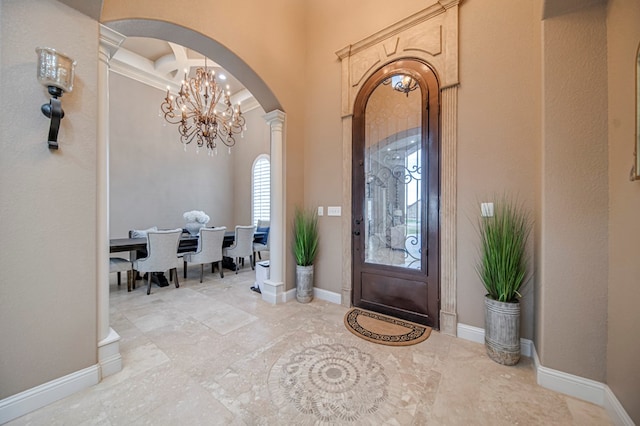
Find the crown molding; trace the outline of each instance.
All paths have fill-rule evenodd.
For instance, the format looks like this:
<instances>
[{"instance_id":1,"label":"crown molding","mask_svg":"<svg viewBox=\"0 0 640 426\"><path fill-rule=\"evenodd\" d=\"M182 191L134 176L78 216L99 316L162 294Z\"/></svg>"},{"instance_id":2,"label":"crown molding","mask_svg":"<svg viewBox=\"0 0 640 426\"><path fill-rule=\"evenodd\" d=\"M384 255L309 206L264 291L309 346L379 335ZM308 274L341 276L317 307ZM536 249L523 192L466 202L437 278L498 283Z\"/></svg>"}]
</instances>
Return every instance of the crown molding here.
<instances>
[{"instance_id":1,"label":"crown molding","mask_svg":"<svg viewBox=\"0 0 640 426\"><path fill-rule=\"evenodd\" d=\"M110 71L163 91L164 93L168 87L171 92L176 93L180 90L180 86L173 81L166 78L159 74L155 69L155 64L151 61L123 48L119 48L112 56L109 65ZM243 112L247 112L261 106L248 90L244 89L230 97L233 104L240 104Z\"/></svg>"}]
</instances>

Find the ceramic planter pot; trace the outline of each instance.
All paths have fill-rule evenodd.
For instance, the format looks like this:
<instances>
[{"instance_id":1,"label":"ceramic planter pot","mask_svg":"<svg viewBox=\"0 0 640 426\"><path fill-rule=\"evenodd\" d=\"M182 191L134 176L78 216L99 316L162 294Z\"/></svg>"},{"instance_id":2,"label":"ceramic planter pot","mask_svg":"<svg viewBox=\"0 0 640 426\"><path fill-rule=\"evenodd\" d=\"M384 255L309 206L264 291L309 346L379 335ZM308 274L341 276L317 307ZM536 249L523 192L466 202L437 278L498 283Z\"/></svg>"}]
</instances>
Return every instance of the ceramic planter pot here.
<instances>
[{"instance_id":1,"label":"ceramic planter pot","mask_svg":"<svg viewBox=\"0 0 640 426\"><path fill-rule=\"evenodd\" d=\"M518 302L512 303L500 302L485 296L485 344L487 355L494 361L500 364L507 365L514 365L518 363L520 358L520 305Z\"/></svg>"}]
</instances>

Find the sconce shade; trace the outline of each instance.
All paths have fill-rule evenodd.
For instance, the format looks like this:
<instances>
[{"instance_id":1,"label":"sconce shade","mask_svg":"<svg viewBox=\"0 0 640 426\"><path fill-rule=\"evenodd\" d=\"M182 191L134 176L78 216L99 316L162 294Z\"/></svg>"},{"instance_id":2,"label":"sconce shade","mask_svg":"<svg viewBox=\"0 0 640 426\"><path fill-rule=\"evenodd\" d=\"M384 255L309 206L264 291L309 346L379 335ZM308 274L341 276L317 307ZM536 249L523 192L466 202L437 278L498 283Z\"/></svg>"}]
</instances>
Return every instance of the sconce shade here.
<instances>
[{"instance_id":1,"label":"sconce shade","mask_svg":"<svg viewBox=\"0 0 640 426\"><path fill-rule=\"evenodd\" d=\"M38 58L37 77L40 83L50 88L53 87L60 89L62 91L57 96L61 96L63 92L71 92L73 88L74 70L76 62L67 56L56 51L55 49L43 47L37 47L36 51Z\"/></svg>"}]
</instances>

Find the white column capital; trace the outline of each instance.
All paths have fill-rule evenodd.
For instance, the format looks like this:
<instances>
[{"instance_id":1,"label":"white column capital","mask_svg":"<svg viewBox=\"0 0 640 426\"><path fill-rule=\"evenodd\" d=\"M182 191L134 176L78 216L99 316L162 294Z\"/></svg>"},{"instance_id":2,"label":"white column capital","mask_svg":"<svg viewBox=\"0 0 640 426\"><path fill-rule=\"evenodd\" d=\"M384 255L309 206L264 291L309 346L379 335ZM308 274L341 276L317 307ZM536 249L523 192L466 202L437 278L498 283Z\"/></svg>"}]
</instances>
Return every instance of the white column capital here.
<instances>
[{"instance_id":1,"label":"white column capital","mask_svg":"<svg viewBox=\"0 0 640 426\"><path fill-rule=\"evenodd\" d=\"M264 115L264 117L263 117L267 123L271 126L275 124L283 124L285 120L286 114L282 111L278 110L274 110Z\"/></svg>"},{"instance_id":2,"label":"white column capital","mask_svg":"<svg viewBox=\"0 0 640 426\"><path fill-rule=\"evenodd\" d=\"M112 58L122 43L127 37L106 26L100 23L99 47L101 52L106 52L107 56L107 61Z\"/></svg>"}]
</instances>

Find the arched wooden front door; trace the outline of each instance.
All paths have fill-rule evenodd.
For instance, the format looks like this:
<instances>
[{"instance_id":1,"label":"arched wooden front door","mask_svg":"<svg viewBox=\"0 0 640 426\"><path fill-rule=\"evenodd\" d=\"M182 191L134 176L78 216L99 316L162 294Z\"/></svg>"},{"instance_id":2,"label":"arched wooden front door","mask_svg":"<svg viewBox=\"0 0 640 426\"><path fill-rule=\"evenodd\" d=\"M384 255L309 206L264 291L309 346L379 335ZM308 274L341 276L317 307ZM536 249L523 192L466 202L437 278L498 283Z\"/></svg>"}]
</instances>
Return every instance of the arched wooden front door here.
<instances>
[{"instance_id":1,"label":"arched wooden front door","mask_svg":"<svg viewBox=\"0 0 640 426\"><path fill-rule=\"evenodd\" d=\"M392 315L438 328L439 310L439 201L440 197L439 94L438 78L428 65L418 60L403 59L389 64L375 72L363 85L355 101L353 121L352 209L353 305L378 312Z\"/></svg>"}]
</instances>

